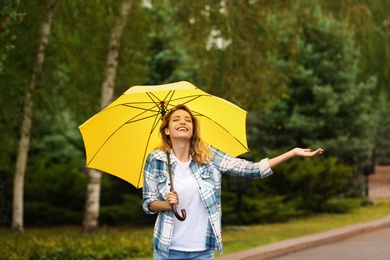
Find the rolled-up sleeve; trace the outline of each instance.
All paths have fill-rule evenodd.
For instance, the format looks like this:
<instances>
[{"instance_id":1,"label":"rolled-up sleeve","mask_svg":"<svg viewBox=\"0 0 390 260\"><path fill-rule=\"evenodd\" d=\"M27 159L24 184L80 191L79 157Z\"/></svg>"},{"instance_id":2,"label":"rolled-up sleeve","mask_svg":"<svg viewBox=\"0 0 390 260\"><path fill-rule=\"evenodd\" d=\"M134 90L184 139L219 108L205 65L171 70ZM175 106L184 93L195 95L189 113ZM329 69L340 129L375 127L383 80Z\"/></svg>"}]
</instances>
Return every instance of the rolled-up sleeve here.
<instances>
[{"instance_id":1,"label":"rolled-up sleeve","mask_svg":"<svg viewBox=\"0 0 390 260\"><path fill-rule=\"evenodd\" d=\"M273 173L270 167L268 158L263 159L259 162L252 162L244 159L236 158L225 153L213 147L212 149L214 154L214 164L221 173L228 173L226 174L241 176L249 178L258 179L267 177Z\"/></svg>"},{"instance_id":2,"label":"rolled-up sleeve","mask_svg":"<svg viewBox=\"0 0 390 260\"><path fill-rule=\"evenodd\" d=\"M265 178L272 174L273 173L271 167L270 169L269 160L268 158L264 158L266 159L262 159L258 164L259 164L259 169L261 177L261 178Z\"/></svg>"}]
</instances>

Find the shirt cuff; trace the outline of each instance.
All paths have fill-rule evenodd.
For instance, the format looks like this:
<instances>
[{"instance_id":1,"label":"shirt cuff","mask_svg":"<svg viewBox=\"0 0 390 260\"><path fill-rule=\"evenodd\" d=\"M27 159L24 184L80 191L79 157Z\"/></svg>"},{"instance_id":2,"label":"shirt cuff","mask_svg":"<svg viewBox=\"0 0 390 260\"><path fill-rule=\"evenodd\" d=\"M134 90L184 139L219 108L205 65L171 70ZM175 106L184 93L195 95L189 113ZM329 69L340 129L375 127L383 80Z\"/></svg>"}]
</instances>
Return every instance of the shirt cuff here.
<instances>
[{"instance_id":1,"label":"shirt cuff","mask_svg":"<svg viewBox=\"0 0 390 260\"><path fill-rule=\"evenodd\" d=\"M142 203L142 205L143 209L146 214L155 214L158 212L150 211L149 208L149 204L155 200L149 199L144 199Z\"/></svg>"},{"instance_id":2,"label":"shirt cuff","mask_svg":"<svg viewBox=\"0 0 390 260\"><path fill-rule=\"evenodd\" d=\"M273 173L271 168L270 167L269 162L269 158L264 158L266 159L262 159L259 163L259 166L261 178L263 178L267 177Z\"/></svg>"}]
</instances>

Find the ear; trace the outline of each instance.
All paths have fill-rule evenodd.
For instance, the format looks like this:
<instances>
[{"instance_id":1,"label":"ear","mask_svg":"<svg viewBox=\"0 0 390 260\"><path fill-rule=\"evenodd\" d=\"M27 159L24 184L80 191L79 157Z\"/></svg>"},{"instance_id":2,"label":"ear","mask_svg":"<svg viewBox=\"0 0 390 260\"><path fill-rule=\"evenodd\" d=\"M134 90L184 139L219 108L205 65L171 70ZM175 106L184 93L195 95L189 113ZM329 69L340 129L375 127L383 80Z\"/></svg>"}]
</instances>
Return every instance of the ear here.
<instances>
[{"instance_id":1,"label":"ear","mask_svg":"<svg viewBox=\"0 0 390 260\"><path fill-rule=\"evenodd\" d=\"M166 135L170 135L170 132L168 128L166 128L165 127L164 132Z\"/></svg>"}]
</instances>

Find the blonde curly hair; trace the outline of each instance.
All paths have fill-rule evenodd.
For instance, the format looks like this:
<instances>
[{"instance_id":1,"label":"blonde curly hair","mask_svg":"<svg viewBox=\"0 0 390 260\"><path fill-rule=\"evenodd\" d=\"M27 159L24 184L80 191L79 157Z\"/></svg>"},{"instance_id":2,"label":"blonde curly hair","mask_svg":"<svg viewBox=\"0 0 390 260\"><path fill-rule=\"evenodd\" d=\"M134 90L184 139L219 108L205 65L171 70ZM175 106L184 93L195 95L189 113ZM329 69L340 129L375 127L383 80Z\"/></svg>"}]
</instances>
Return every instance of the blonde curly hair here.
<instances>
[{"instance_id":1,"label":"blonde curly hair","mask_svg":"<svg viewBox=\"0 0 390 260\"><path fill-rule=\"evenodd\" d=\"M190 140L190 153L194 161L199 164L207 164L211 162L212 158L212 153L209 145L204 142L201 138L200 131L200 125L198 119L194 116L192 112L187 106L181 104L176 106L163 116L162 122L160 126L159 133L162 139L162 145L158 148L166 152L170 152L172 148L172 143L169 135L166 135L164 129L168 128L171 117L174 112L178 110L183 110L189 113L192 120L193 126L193 132L192 136Z\"/></svg>"}]
</instances>

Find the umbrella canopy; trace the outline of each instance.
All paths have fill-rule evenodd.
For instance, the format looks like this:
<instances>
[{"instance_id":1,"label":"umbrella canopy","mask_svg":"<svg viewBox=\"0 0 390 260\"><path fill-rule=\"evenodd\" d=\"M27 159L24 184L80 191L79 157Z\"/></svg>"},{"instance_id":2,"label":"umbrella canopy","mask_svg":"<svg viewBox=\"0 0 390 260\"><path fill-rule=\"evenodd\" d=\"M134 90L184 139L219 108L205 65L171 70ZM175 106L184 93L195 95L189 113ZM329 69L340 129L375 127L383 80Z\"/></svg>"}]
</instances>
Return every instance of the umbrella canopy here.
<instances>
[{"instance_id":1,"label":"umbrella canopy","mask_svg":"<svg viewBox=\"0 0 390 260\"><path fill-rule=\"evenodd\" d=\"M246 112L230 102L202 91L190 83L185 81L175 83L152 86L135 86L130 88L117 99L104 109L89 119L79 127L84 143L86 151L86 164L87 168L94 168L109 173L125 180L139 188L143 186L143 168L147 155L161 143L161 139L159 135L159 127L164 114L178 104L184 104L191 109L200 122L201 134L204 141L233 156L237 156L248 151L246 136Z\"/></svg>"}]
</instances>

